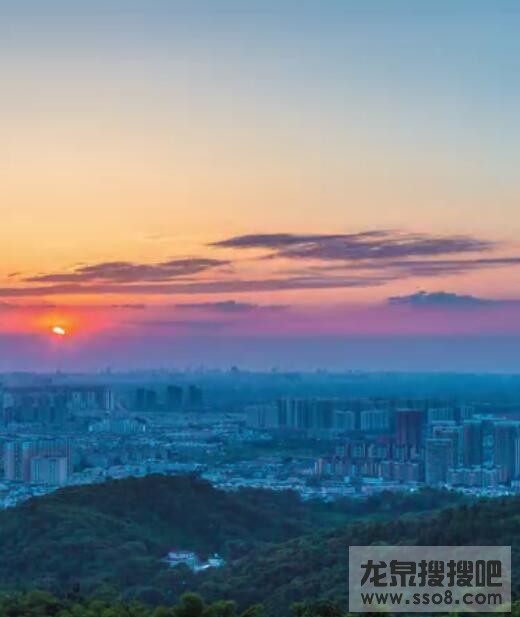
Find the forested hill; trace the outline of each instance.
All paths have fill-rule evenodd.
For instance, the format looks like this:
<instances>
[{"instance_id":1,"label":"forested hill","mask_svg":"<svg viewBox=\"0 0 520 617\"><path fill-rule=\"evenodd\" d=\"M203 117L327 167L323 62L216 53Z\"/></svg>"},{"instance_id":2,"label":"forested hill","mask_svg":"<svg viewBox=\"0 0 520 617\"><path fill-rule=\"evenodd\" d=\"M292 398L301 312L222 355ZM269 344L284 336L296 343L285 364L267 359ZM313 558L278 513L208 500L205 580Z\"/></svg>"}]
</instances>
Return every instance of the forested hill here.
<instances>
[{"instance_id":1,"label":"forested hill","mask_svg":"<svg viewBox=\"0 0 520 617\"><path fill-rule=\"evenodd\" d=\"M259 550L236 563L207 574L197 590L206 597L232 597L243 607L262 600L271 615L286 615L294 602L314 602L318 600L331 600L345 610L347 606L348 566L348 549L350 545L393 544L410 545L505 545L513 547L513 575L518 576L520 561L520 497L498 500L491 500L444 510L429 517L398 517L390 521L358 521L335 530L317 533ZM519 597L519 578L513 581L513 597Z\"/></svg>"},{"instance_id":2,"label":"forested hill","mask_svg":"<svg viewBox=\"0 0 520 617\"><path fill-rule=\"evenodd\" d=\"M163 574L167 577L169 569L161 560L171 549L187 549L205 557L215 552L231 555L243 554L264 541L281 541L303 533L319 523L319 511L301 502L296 494L252 490L230 493L217 490L208 483L192 476L165 477L151 476L144 478L128 479L97 485L67 488L43 497L33 499L13 509L0 512L0 588L26 588L35 586L50 589L57 592L79 582L84 590L93 591L106 581L123 591L149 584L154 580L159 588L167 584L156 579Z\"/></svg>"},{"instance_id":3,"label":"forested hill","mask_svg":"<svg viewBox=\"0 0 520 617\"><path fill-rule=\"evenodd\" d=\"M184 591L197 584L196 578L185 566L172 570L161 560L171 549L184 549L196 552L203 558L215 552L222 554L229 563L253 553L266 543L278 543L320 530L329 529L353 520L370 517L392 517L401 512L427 511L456 502L462 498L454 493L427 490L416 494L385 494L366 500L346 500L332 504L304 502L294 493L246 489L231 494L216 489L207 482L192 476L149 476L144 478L113 481L99 485L66 488L49 495L31 500L15 508L0 512L0 589L45 589L60 594L79 587L84 595L101 594L113 598L139 598L153 603L173 602Z\"/></svg>"}]
</instances>

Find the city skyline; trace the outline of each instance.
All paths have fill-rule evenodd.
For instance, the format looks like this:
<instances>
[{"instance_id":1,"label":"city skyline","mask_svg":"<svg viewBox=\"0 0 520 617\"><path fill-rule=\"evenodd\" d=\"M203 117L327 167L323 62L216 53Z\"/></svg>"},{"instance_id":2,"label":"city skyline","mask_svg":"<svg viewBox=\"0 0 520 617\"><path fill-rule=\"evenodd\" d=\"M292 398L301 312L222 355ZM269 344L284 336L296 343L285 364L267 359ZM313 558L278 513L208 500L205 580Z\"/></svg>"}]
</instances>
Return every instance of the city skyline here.
<instances>
[{"instance_id":1,"label":"city skyline","mask_svg":"<svg viewBox=\"0 0 520 617\"><path fill-rule=\"evenodd\" d=\"M520 341L520 259L517 170L519 161L517 112L520 90L515 79L520 13L515 2L376 2L218 2L121 1L73 3L51 0L45 7L28 0L0 7L0 65L6 93L0 104L4 145L0 153L3 222L0 228L0 370L128 368L195 365L301 369L520 371L515 349Z\"/></svg>"}]
</instances>

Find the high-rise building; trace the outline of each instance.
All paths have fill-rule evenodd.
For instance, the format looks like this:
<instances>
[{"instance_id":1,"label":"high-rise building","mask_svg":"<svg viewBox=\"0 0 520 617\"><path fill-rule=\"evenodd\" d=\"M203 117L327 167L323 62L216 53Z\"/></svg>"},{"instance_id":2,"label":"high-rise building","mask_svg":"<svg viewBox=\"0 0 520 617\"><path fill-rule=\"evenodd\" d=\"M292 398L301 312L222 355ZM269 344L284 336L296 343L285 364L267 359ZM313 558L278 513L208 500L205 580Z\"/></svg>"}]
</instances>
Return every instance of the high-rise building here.
<instances>
[{"instance_id":1,"label":"high-rise building","mask_svg":"<svg viewBox=\"0 0 520 617\"><path fill-rule=\"evenodd\" d=\"M360 428L362 431L373 432L383 432L389 430L389 412L386 410L365 410L360 413Z\"/></svg>"},{"instance_id":2,"label":"high-rise building","mask_svg":"<svg viewBox=\"0 0 520 617\"><path fill-rule=\"evenodd\" d=\"M432 439L426 439L425 458L425 478L426 484L434 486L445 483L448 479L448 475L453 459L453 442L449 439Z\"/></svg>"},{"instance_id":3,"label":"high-rise building","mask_svg":"<svg viewBox=\"0 0 520 617\"><path fill-rule=\"evenodd\" d=\"M335 410L334 416L335 428L339 431L355 431L356 415L353 411L345 411Z\"/></svg>"},{"instance_id":4,"label":"high-rise building","mask_svg":"<svg viewBox=\"0 0 520 617\"><path fill-rule=\"evenodd\" d=\"M314 414L313 423L313 428L319 431L322 430L327 431L335 428L335 402L332 400L319 400L314 400L313 410Z\"/></svg>"},{"instance_id":5,"label":"high-rise building","mask_svg":"<svg viewBox=\"0 0 520 617\"><path fill-rule=\"evenodd\" d=\"M38 456L31 459L30 476L30 482L40 484L59 486L66 484L69 476L69 471L68 460L66 456Z\"/></svg>"},{"instance_id":6,"label":"high-rise building","mask_svg":"<svg viewBox=\"0 0 520 617\"><path fill-rule=\"evenodd\" d=\"M379 463L379 477L385 480L390 481L406 483L415 483L424 481L424 463L421 461L408 461L404 462L389 460L384 460Z\"/></svg>"},{"instance_id":7,"label":"high-rise building","mask_svg":"<svg viewBox=\"0 0 520 617\"><path fill-rule=\"evenodd\" d=\"M427 419L429 425L436 422L449 422L455 420L455 409L448 407L439 407L437 408L429 408L427 411Z\"/></svg>"},{"instance_id":8,"label":"high-rise building","mask_svg":"<svg viewBox=\"0 0 520 617\"><path fill-rule=\"evenodd\" d=\"M410 450L419 451L423 442L423 438L425 418L424 414L421 410L403 409L398 409L395 414L395 430L396 428L395 441L397 446L404 446Z\"/></svg>"},{"instance_id":9,"label":"high-rise building","mask_svg":"<svg viewBox=\"0 0 520 617\"><path fill-rule=\"evenodd\" d=\"M472 419L475 414L475 407L471 405L462 404L464 405L459 405L456 409L455 418L458 423L463 423L464 421Z\"/></svg>"},{"instance_id":10,"label":"high-rise building","mask_svg":"<svg viewBox=\"0 0 520 617\"><path fill-rule=\"evenodd\" d=\"M345 457L352 460L359 459L363 459L367 457L369 442L364 439L357 439L353 440L348 440L345 446Z\"/></svg>"},{"instance_id":11,"label":"high-rise building","mask_svg":"<svg viewBox=\"0 0 520 617\"><path fill-rule=\"evenodd\" d=\"M18 440L4 443L4 476L6 480L27 482L31 482L31 460L38 457L64 457L67 461L68 474L72 472L73 462L71 445L69 439L36 439L34 440Z\"/></svg>"},{"instance_id":12,"label":"high-rise building","mask_svg":"<svg viewBox=\"0 0 520 617\"><path fill-rule=\"evenodd\" d=\"M314 420L313 405L314 401L311 399L306 399L286 398L278 400L278 405L280 420L280 425L290 429L303 430L309 430L314 428Z\"/></svg>"},{"instance_id":13,"label":"high-rise building","mask_svg":"<svg viewBox=\"0 0 520 617\"><path fill-rule=\"evenodd\" d=\"M144 388L137 388L136 392L135 393L135 404L134 406L136 411L140 411L141 412L145 411L146 399L146 389Z\"/></svg>"},{"instance_id":14,"label":"high-rise building","mask_svg":"<svg viewBox=\"0 0 520 617\"><path fill-rule=\"evenodd\" d=\"M27 478L30 476L30 459L27 458L27 455L22 446L22 442L5 442L3 449L4 479L12 481L24 481L24 470L27 465Z\"/></svg>"},{"instance_id":15,"label":"high-rise building","mask_svg":"<svg viewBox=\"0 0 520 617\"><path fill-rule=\"evenodd\" d=\"M494 456L494 462L496 466L502 468L506 482L520 478L520 464L518 446L520 442L520 423L511 421L499 421L495 423Z\"/></svg>"},{"instance_id":16,"label":"high-rise building","mask_svg":"<svg viewBox=\"0 0 520 617\"><path fill-rule=\"evenodd\" d=\"M122 435L128 435L132 434L145 433L147 429L147 425L145 421L128 417L109 417L93 423L89 427L89 432L94 433L112 433Z\"/></svg>"},{"instance_id":17,"label":"high-rise building","mask_svg":"<svg viewBox=\"0 0 520 617\"><path fill-rule=\"evenodd\" d=\"M279 417L278 408L274 405L254 405L246 408L246 426L250 428L263 429L274 429L279 428Z\"/></svg>"},{"instance_id":18,"label":"high-rise building","mask_svg":"<svg viewBox=\"0 0 520 617\"><path fill-rule=\"evenodd\" d=\"M452 459L450 465L451 468L457 468L463 465L463 438L462 427L455 425L444 425L434 425L432 428L432 437L435 439L449 439L452 443Z\"/></svg>"},{"instance_id":19,"label":"high-rise building","mask_svg":"<svg viewBox=\"0 0 520 617\"><path fill-rule=\"evenodd\" d=\"M166 410L172 412L176 412L181 410L183 405L183 388L179 386L171 385L167 387L166 396Z\"/></svg>"},{"instance_id":20,"label":"high-rise building","mask_svg":"<svg viewBox=\"0 0 520 617\"><path fill-rule=\"evenodd\" d=\"M516 481L520 480L520 437L516 437L514 444L514 472L513 479Z\"/></svg>"},{"instance_id":21,"label":"high-rise building","mask_svg":"<svg viewBox=\"0 0 520 617\"><path fill-rule=\"evenodd\" d=\"M65 396L67 401L67 406L71 411L92 410L113 411L114 407L114 395L111 388L103 385L86 385L84 386L75 386L64 389Z\"/></svg>"},{"instance_id":22,"label":"high-rise building","mask_svg":"<svg viewBox=\"0 0 520 617\"><path fill-rule=\"evenodd\" d=\"M474 419L463 422L463 442L464 454L463 458L465 467L478 466L482 465L484 460L483 441L483 430L482 421L478 419Z\"/></svg>"},{"instance_id":23,"label":"high-rise building","mask_svg":"<svg viewBox=\"0 0 520 617\"><path fill-rule=\"evenodd\" d=\"M328 431L335 428L335 401L326 399L310 399L286 398L277 401L279 426L285 428L303 431Z\"/></svg>"},{"instance_id":24,"label":"high-rise building","mask_svg":"<svg viewBox=\"0 0 520 617\"><path fill-rule=\"evenodd\" d=\"M201 410L203 406L203 392L201 388L195 385L190 385L188 389L187 402L188 408L192 410Z\"/></svg>"},{"instance_id":25,"label":"high-rise building","mask_svg":"<svg viewBox=\"0 0 520 617\"><path fill-rule=\"evenodd\" d=\"M158 396L156 391L149 388L146 392L145 405L145 409L150 412L157 411L158 407Z\"/></svg>"},{"instance_id":26,"label":"high-rise building","mask_svg":"<svg viewBox=\"0 0 520 617\"><path fill-rule=\"evenodd\" d=\"M488 465L494 465L495 461L495 426L497 419L491 416L492 417L484 417L481 419L482 425L482 448L483 464Z\"/></svg>"},{"instance_id":27,"label":"high-rise building","mask_svg":"<svg viewBox=\"0 0 520 617\"><path fill-rule=\"evenodd\" d=\"M159 410L158 399L157 393L155 390L146 388L139 388L136 390L135 405L135 410L141 412L154 412Z\"/></svg>"}]
</instances>

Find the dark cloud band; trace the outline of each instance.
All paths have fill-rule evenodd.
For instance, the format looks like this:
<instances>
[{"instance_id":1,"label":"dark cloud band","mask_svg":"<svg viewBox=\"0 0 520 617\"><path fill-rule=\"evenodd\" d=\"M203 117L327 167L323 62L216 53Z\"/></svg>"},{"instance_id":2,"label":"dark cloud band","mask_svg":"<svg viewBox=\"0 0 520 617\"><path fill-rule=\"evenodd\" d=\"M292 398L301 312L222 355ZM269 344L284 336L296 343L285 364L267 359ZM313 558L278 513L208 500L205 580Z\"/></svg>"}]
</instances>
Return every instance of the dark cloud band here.
<instances>
[{"instance_id":1,"label":"dark cloud band","mask_svg":"<svg viewBox=\"0 0 520 617\"><path fill-rule=\"evenodd\" d=\"M471 295L466 295L449 292L433 292L419 291L419 292L407 295L389 297L388 304L402 306L444 308L476 308L485 307L520 306L520 302L515 300L495 299L482 298Z\"/></svg>"},{"instance_id":2,"label":"dark cloud band","mask_svg":"<svg viewBox=\"0 0 520 617\"><path fill-rule=\"evenodd\" d=\"M369 230L369 231L353 234L313 235L281 234L253 234L234 237L214 243L210 246L222 248L247 249L263 249L272 250L270 257L330 261L379 260L421 256L432 257L453 254L472 253L488 251L496 247L495 243L475 237L459 235L439 236L382 230Z\"/></svg>"},{"instance_id":3,"label":"dark cloud band","mask_svg":"<svg viewBox=\"0 0 520 617\"><path fill-rule=\"evenodd\" d=\"M188 258L163 262L156 264L138 264L130 262L105 262L97 264L81 266L70 272L39 275L26 278L24 282L49 283L86 282L115 282L126 283L150 281L166 281L181 277L188 276L214 269L221 266L229 265L230 261L217 259L199 258Z\"/></svg>"}]
</instances>

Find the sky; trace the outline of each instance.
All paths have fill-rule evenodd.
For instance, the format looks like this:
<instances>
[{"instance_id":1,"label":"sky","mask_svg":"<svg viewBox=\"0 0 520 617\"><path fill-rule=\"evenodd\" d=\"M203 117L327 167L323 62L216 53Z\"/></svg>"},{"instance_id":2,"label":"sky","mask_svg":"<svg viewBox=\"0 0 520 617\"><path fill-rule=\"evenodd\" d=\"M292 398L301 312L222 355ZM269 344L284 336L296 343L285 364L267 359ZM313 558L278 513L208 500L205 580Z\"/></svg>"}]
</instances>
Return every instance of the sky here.
<instances>
[{"instance_id":1,"label":"sky","mask_svg":"<svg viewBox=\"0 0 520 617\"><path fill-rule=\"evenodd\" d=\"M128 368L193 365L296 368L520 371L513 345L520 341L520 190L516 177L520 162L520 80L520 7L516 1L444 0L205 0L0 0L0 215L0 370Z\"/></svg>"}]
</instances>

